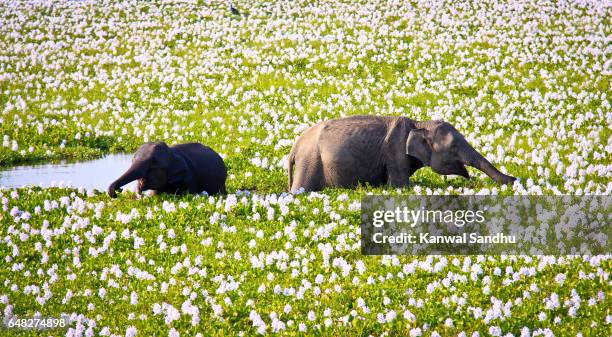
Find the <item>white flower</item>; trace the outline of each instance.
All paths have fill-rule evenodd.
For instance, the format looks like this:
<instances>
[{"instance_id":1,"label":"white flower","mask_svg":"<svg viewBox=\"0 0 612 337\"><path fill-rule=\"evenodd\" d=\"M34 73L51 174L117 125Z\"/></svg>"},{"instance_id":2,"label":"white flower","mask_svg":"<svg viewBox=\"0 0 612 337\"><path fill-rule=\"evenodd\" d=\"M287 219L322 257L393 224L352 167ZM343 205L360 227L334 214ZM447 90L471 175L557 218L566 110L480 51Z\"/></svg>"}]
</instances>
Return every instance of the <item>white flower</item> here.
<instances>
[{"instance_id":1,"label":"white flower","mask_svg":"<svg viewBox=\"0 0 612 337\"><path fill-rule=\"evenodd\" d=\"M387 312L385 316L385 321L387 322L391 322L395 319L397 315L395 311L393 310L391 310Z\"/></svg>"},{"instance_id":2,"label":"white flower","mask_svg":"<svg viewBox=\"0 0 612 337\"><path fill-rule=\"evenodd\" d=\"M167 336L172 337L180 337L180 333L174 328L171 328L169 331L169 335Z\"/></svg>"},{"instance_id":3,"label":"white flower","mask_svg":"<svg viewBox=\"0 0 612 337\"><path fill-rule=\"evenodd\" d=\"M489 329L489 334L491 334L493 336L500 336L502 335L502 331L500 327L496 326L490 326Z\"/></svg>"},{"instance_id":4,"label":"white flower","mask_svg":"<svg viewBox=\"0 0 612 337\"><path fill-rule=\"evenodd\" d=\"M543 321L547 319L547 316L545 312L540 312L538 315L538 319L539 321Z\"/></svg>"},{"instance_id":5,"label":"white flower","mask_svg":"<svg viewBox=\"0 0 612 337\"><path fill-rule=\"evenodd\" d=\"M409 334L411 337L415 337L422 336L422 332L421 328L420 328L416 327L418 328L412 328L409 332Z\"/></svg>"},{"instance_id":6,"label":"white flower","mask_svg":"<svg viewBox=\"0 0 612 337\"><path fill-rule=\"evenodd\" d=\"M561 273L556 275L555 280L561 287L565 281L566 277L566 275Z\"/></svg>"},{"instance_id":7,"label":"white flower","mask_svg":"<svg viewBox=\"0 0 612 337\"><path fill-rule=\"evenodd\" d=\"M126 330L125 337L132 337L136 336L137 333L137 329L133 326L129 326Z\"/></svg>"}]
</instances>

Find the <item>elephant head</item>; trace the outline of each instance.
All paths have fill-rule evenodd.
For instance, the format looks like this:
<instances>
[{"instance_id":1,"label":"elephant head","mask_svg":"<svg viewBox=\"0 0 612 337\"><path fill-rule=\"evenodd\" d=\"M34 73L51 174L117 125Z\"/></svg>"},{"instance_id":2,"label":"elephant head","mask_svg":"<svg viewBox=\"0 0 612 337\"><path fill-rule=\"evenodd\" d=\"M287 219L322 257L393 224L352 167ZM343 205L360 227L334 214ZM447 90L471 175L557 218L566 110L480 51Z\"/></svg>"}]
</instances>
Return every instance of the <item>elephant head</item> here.
<instances>
[{"instance_id":1,"label":"elephant head","mask_svg":"<svg viewBox=\"0 0 612 337\"><path fill-rule=\"evenodd\" d=\"M490 162L474 149L456 129L451 124L440 121L430 121L428 122L419 122L415 123L417 128L410 131L406 143L406 154L419 160L423 166L430 166L434 172L444 175L459 175L469 179L469 174L464 165L468 165L476 168L485 173L499 184L511 184L517 179L504 174L497 170Z\"/></svg>"},{"instance_id":2,"label":"elephant head","mask_svg":"<svg viewBox=\"0 0 612 337\"><path fill-rule=\"evenodd\" d=\"M138 191L149 190L164 191L169 189L169 186L179 186L188 178L189 172L187 165L184 159L178 155L164 142L149 142L141 146L137 151L134 156L132 164L127 171L109 186L108 191L109 196L116 197L116 191L125 185L135 180L139 180L138 187Z\"/></svg>"}]
</instances>

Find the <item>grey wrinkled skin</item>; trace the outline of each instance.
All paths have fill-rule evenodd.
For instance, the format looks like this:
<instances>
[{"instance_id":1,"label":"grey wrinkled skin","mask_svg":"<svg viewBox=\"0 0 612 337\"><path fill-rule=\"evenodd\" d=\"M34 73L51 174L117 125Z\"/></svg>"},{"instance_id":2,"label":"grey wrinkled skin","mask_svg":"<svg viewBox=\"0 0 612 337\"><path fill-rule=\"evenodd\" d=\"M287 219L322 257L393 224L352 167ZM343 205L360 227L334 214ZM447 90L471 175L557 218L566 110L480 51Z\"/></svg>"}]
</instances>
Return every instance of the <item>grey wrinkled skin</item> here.
<instances>
[{"instance_id":1,"label":"grey wrinkled skin","mask_svg":"<svg viewBox=\"0 0 612 337\"><path fill-rule=\"evenodd\" d=\"M221 193L226 193L225 184L227 174L225 165L222 158L212 149L199 143L191 143L181 144L170 147L165 142L149 142L141 146L134 155L133 162L129 169L108 187L108 193L112 198L116 198L116 192L123 186L138 179L138 192L140 193L145 190L152 190L156 193L170 193L174 194L193 193L199 193L205 191L210 195Z\"/></svg>"},{"instance_id":2,"label":"grey wrinkled skin","mask_svg":"<svg viewBox=\"0 0 612 337\"><path fill-rule=\"evenodd\" d=\"M435 172L444 175L458 175L469 178L465 164L474 167L482 171L498 183L503 184L511 184L517 179L500 172L468 143L463 136L451 124L441 121L415 121L405 117L375 116L353 116L319 123L304 131L293 145L288 160L289 191L296 192L302 187L305 191L317 191L327 187L352 187L360 183L369 183L374 186L386 185L397 187L408 186L410 177L420 168L428 166Z\"/></svg>"}]
</instances>

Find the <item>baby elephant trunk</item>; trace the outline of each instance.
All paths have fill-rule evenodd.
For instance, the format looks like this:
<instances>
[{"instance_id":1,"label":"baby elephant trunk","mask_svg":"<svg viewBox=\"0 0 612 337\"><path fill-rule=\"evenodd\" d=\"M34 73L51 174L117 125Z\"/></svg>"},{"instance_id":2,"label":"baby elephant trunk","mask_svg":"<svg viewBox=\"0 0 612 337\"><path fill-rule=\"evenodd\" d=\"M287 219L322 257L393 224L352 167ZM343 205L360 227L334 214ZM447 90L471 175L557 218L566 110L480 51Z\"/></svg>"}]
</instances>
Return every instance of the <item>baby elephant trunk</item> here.
<instances>
[{"instance_id":1,"label":"baby elephant trunk","mask_svg":"<svg viewBox=\"0 0 612 337\"><path fill-rule=\"evenodd\" d=\"M135 180L143 178L144 174L143 175L142 168L138 165L132 165L125 173L112 183L110 185L108 189L108 193L110 197L114 198L118 195L115 194L118 189L119 191L121 187Z\"/></svg>"}]
</instances>

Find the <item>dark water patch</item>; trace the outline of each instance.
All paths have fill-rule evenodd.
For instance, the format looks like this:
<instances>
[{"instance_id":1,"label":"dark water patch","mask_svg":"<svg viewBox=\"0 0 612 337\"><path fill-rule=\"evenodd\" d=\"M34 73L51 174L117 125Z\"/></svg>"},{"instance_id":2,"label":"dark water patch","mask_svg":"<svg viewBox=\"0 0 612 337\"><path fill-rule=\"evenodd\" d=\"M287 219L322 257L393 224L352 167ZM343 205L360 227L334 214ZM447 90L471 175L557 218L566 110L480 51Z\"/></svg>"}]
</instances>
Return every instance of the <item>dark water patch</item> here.
<instances>
[{"instance_id":1,"label":"dark water patch","mask_svg":"<svg viewBox=\"0 0 612 337\"><path fill-rule=\"evenodd\" d=\"M123 174L131 164L133 155L131 154L111 154L102 158L87 161L75 162L62 162L36 165L20 166L0 170L0 187L5 188L15 188L29 186L34 186L49 187L60 186L83 187L88 190L96 189L104 191L108 188L109 184ZM123 187L132 190L137 186L135 181Z\"/></svg>"}]
</instances>

